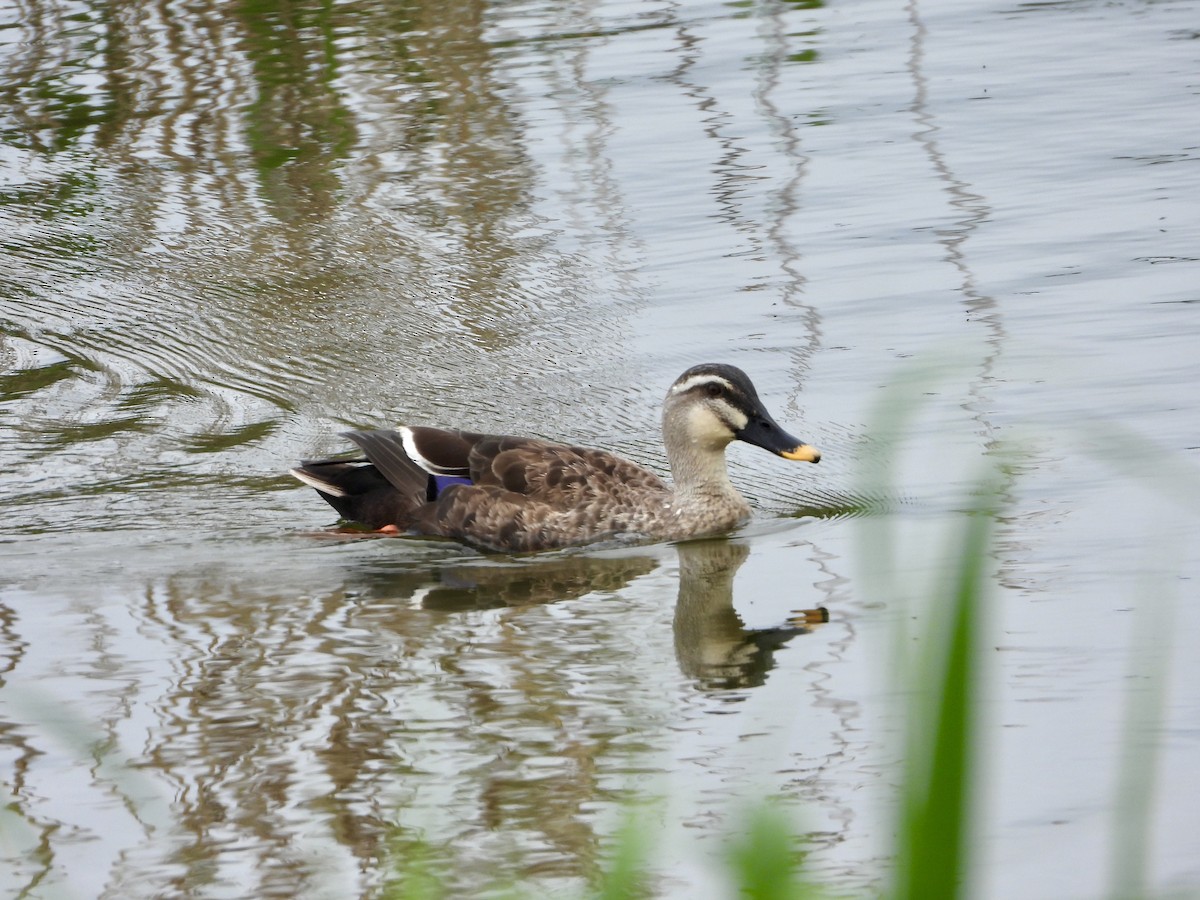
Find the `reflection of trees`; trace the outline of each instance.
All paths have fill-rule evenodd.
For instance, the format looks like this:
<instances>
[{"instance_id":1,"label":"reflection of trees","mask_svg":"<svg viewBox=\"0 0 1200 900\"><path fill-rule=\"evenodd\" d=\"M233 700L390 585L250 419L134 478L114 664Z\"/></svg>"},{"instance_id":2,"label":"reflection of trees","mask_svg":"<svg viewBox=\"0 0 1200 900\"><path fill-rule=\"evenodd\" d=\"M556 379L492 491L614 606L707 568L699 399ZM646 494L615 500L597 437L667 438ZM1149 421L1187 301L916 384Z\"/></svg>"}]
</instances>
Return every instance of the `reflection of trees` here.
<instances>
[{"instance_id":1,"label":"reflection of trees","mask_svg":"<svg viewBox=\"0 0 1200 900\"><path fill-rule=\"evenodd\" d=\"M368 203L413 231L413 240L380 240L391 252L425 264L432 245L415 237L425 230L453 240L456 262L480 262L484 282L501 278L509 255L501 224L527 204L529 172L511 107L495 80L482 3L329 4L315 0L254 0L236 5L154 4L133 0L97 5L27 0L17 25L22 38L0 48L0 140L34 154L52 154L54 163L37 169L57 187L39 195L49 217L81 211L62 202L86 184L94 202L110 208L106 218L136 225L132 238L147 249L166 236L220 234L234 228L306 252L314 241L346 238L319 230L347 213L346 203Z\"/></svg>"},{"instance_id":2,"label":"reflection of trees","mask_svg":"<svg viewBox=\"0 0 1200 900\"><path fill-rule=\"evenodd\" d=\"M148 828L141 847L129 848L111 873L111 886L137 882L139 869L156 871L155 885L171 884L179 894L236 883L249 894L316 889L330 866L353 878L384 875L389 854L428 833L435 859L443 850L464 868L451 877L475 884L486 881L486 867L502 864L536 877L589 877L599 856L593 810L618 799L626 773L646 763L642 720L660 699L663 685L645 670L641 640L614 639L611 607L625 586L659 566L655 556L577 555L492 562L471 560L354 573L341 591L307 599L245 595L226 583L183 580L149 590L140 613L142 640L161 642L173 661L164 691L142 700L146 687L131 679L125 700L156 720L138 766L163 784L171 802L170 834ZM675 642L684 673L710 688L761 683L774 647L801 631L748 632L733 617L729 587L747 548L724 540L681 545L680 607L674 616ZM128 730L129 711L123 704L103 726L111 736ZM566 610L527 604L596 595ZM298 827L320 860L297 850ZM636 615L623 623L634 634L646 626ZM459 852L464 841L476 848L467 860ZM592 603L606 607L600 616L588 612ZM499 608L525 604L520 615Z\"/></svg>"},{"instance_id":3,"label":"reflection of trees","mask_svg":"<svg viewBox=\"0 0 1200 900\"><path fill-rule=\"evenodd\" d=\"M384 875L390 846L427 827L479 843L479 860L506 860L542 875L586 876L599 854L588 809L611 797L604 768L632 763L645 749L628 735L637 706L623 693L606 703L573 693L581 685L639 684L640 673L626 660L613 660L602 621L571 620L539 632L530 623L556 624L555 617L496 617L491 608L597 594L596 603L659 565L654 558L577 556L493 564L474 561L353 574L344 591L300 603L243 596L223 584L172 584L149 595L144 612L148 634L162 633L177 653L173 683L156 706L158 722L145 765L169 782L174 814L173 847L164 861L161 835L129 855L128 865L170 865L181 894L199 885L231 883L229 844L244 848L258 882L241 888L260 896L284 884L301 891L320 882L322 865L338 864ZM293 849L298 820L324 856L320 864ZM455 817L447 827L435 828L446 814Z\"/></svg>"},{"instance_id":4,"label":"reflection of trees","mask_svg":"<svg viewBox=\"0 0 1200 900\"><path fill-rule=\"evenodd\" d=\"M216 174L247 146L254 156L265 194L281 200L287 183L314 201L338 187L333 168L351 154L362 118L371 123L385 112L388 150L424 156L404 168L407 172L442 175L422 181L446 193L439 206L450 212L486 203L502 207L514 195L501 183L521 162L503 95L491 82L490 45L483 39L483 2L330 5L326 3L249 0L236 6L155 4L134 0L97 5L27 0L15 25L25 39L6 42L0 61L0 95L4 100L4 142L43 153L99 146L134 164L156 153L184 172Z\"/></svg>"},{"instance_id":5,"label":"reflection of trees","mask_svg":"<svg viewBox=\"0 0 1200 900\"><path fill-rule=\"evenodd\" d=\"M5 868L15 849L24 850L24 857L31 865L16 868L32 887L48 877L54 861L51 842L59 823L38 815L23 799L36 795L36 789L28 783L28 776L42 752L9 712L5 703L0 706L0 761L3 773L0 784L0 873ZM0 688L8 688L13 671L17 671L29 644L20 637L17 613L6 603L0 601ZM0 884L6 883L0 874Z\"/></svg>"},{"instance_id":6,"label":"reflection of trees","mask_svg":"<svg viewBox=\"0 0 1200 900\"><path fill-rule=\"evenodd\" d=\"M101 738L86 737L119 760L131 759L170 804L169 817L143 818L136 806L155 794L139 789L129 804L139 825L126 822L107 887L114 893L148 883L179 896L236 886L248 895L317 892L330 870L367 885L386 873L390 854L418 842L438 860L444 852L464 885L487 883L489 866L538 878L591 876L600 854L594 811L615 802L653 752L651 724L666 702L662 674L647 668L645 629L655 622L654 645L669 641L654 592L625 591L662 561L644 550L491 560L418 546L428 562L357 564L338 589L309 597L244 592L225 577L175 577L148 589L136 613L140 656L164 663L125 672L120 635L96 616L97 652L87 663L117 682L109 708L93 709ZM762 682L776 647L802 630L747 631L732 612L731 579L746 555L746 545L713 540L681 545L679 604L673 619L674 641L683 673L704 688L745 687ZM38 771L40 748L0 726L0 744L18 759L14 815L43 834L46 872L64 868L55 822L37 818L38 779L25 795L24 771ZM115 769L94 776L103 791ZM0 615L0 641L12 631Z\"/></svg>"}]
</instances>

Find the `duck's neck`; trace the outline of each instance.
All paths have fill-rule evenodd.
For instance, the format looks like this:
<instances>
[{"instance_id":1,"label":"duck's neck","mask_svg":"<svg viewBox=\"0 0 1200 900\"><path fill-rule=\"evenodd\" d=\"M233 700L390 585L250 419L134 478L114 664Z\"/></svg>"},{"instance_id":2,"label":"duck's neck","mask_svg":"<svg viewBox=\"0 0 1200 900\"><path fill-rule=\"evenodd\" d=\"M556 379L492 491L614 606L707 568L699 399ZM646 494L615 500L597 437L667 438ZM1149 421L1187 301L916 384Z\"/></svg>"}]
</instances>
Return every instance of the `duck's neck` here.
<instances>
[{"instance_id":1,"label":"duck's neck","mask_svg":"<svg viewBox=\"0 0 1200 900\"><path fill-rule=\"evenodd\" d=\"M730 480L725 459L725 443L698 441L684 428L666 418L664 422L664 442L674 483L674 491L677 507L707 510L710 514L737 520L749 514L749 506Z\"/></svg>"}]
</instances>

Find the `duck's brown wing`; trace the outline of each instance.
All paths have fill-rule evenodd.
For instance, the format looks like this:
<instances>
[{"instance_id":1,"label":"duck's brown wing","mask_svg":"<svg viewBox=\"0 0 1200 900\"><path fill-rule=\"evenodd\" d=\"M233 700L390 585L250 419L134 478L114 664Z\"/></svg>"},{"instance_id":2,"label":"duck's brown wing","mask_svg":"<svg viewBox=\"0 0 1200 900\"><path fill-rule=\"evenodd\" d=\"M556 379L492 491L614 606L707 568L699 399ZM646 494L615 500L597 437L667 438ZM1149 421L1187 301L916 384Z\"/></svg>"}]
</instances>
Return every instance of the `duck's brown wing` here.
<instances>
[{"instance_id":1,"label":"duck's brown wing","mask_svg":"<svg viewBox=\"0 0 1200 900\"><path fill-rule=\"evenodd\" d=\"M470 476L475 485L494 486L556 509L572 509L589 504L619 502L625 498L666 491L667 487L657 475L641 466L603 450L561 444L535 439L498 436L483 436L472 445L469 461Z\"/></svg>"},{"instance_id":2,"label":"duck's brown wing","mask_svg":"<svg viewBox=\"0 0 1200 900\"><path fill-rule=\"evenodd\" d=\"M606 451L562 444L535 438L487 434L410 425L398 433L372 432L391 445L377 453L354 437L374 463L390 478L384 465L399 454L431 474L464 477L481 486L493 486L557 507L571 507L619 492L666 491L666 485L653 472Z\"/></svg>"},{"instance_id":3,"label":"duck's brown wing","mask_svg":"<svg viewBox=\"0 0 1200 900\"><path fill-rule=\"evenodd\" d=\"M625 532L639 533L647 511L670 492L662 480L651 471L605 451L516 436L482 434L425 427L406 427L396 431L361 431L347 433L388 483L410 485L416 473L469 479L470 483L441 488L404 525L419 533L449 537L491 550L521 552L578 544Z\"/></svg>"},{"instance_id":4,"label":"duck's brown wing","mask_svg":"<svg viewBox=\"0 0 1200 900\"><path fill-rule=\"evenodd\" d=\"M642 532L646 514L670 494L661 478L644 468L605 451L560 444L533 438L457 433L470 444L467 469L473 484L451 487L424 509L413 527L425 533L452 537L492 551L525 552L585 543L622 534Z\"/></svg>"},{"instance_id":5,"label":"duck's brown wing","mask_svg":"<svg viewBox=\"0 0 1200 900\"><path fill-rule=\"evenodd\" d=\"M470 458L474 443L488 436L450 429L444 429L425 426L407 426L393 433L409 459L430 474L460 477L470 477Z\"/></svg>"}]
</instances>

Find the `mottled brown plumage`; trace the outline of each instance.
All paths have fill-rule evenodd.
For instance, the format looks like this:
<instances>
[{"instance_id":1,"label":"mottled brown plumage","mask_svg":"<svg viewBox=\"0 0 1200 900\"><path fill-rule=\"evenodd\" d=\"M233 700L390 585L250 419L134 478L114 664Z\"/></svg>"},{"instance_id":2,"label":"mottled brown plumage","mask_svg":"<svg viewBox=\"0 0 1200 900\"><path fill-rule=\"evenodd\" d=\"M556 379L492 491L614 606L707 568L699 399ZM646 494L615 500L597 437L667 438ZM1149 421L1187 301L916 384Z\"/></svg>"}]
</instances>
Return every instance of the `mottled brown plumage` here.
<instances>
[{"instance_id":1,"label":"mottled brown plumage","mask_svg":"<svg viewBox=\"0 0 1200 900\"><path fill-rule=\"evenodd\" d=\"M414 426L392 431L353 431L345 434L364 452L364 458L306 461L291 473L314 488L344 517L378 529L389 525L411 533L452 538L490 551L523 552L609 540L674 540L727 530L749 516L749 506L728 480L723 450L732 439L746 440L784 457L817 462L819 453L782 431L762 406L749 379L735 367L708 363L688 370L672 385L664 409L662 433L675 483L674 490L651 471L605 451L535 439Z\"/></svg>"}]
</instances>

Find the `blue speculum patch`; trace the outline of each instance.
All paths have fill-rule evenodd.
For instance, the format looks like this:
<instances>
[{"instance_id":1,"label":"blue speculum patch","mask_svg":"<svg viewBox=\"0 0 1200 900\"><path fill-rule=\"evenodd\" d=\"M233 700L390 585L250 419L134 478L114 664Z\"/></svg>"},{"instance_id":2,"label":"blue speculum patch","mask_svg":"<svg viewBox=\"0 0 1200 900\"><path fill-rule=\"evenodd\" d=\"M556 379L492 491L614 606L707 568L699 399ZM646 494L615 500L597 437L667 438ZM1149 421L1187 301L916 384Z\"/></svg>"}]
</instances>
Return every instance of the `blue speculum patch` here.
<instances>
[{"instance_id":1,"label":"blue speculum patch","mask_svg":"<svg viewBox=\"0 0 1200 900\"><path fill-rule=\"evenodd\" d=\"M469 485L473 483L469 478L454 476L430 475L427 490L427 499L431 502L437 499L445 489L458 484Z\"/></svg>"}]
</instances>

